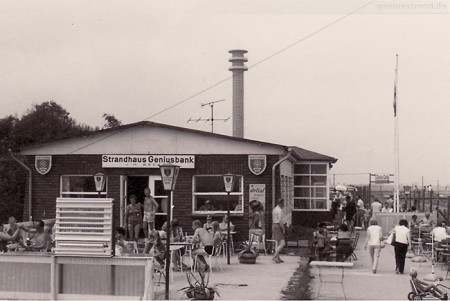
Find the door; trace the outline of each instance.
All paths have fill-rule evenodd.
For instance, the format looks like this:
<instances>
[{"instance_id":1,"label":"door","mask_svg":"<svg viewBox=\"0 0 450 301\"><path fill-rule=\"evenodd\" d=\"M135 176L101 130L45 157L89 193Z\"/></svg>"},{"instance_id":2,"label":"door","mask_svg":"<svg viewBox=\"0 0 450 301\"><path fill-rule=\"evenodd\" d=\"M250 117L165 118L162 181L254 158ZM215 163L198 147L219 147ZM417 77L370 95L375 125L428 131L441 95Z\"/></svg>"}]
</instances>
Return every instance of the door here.
<instances>
[{"instance_id":1,"label":"door","mask_svg":"<svg viewBox=\"0 0 450 301\"><path fill-rule=\"evenodd\" d=\"M120 175L120 227L126 228L125 221L125 210L127 203L128 198L127 191L127 185L128 187L127 180L127 176Z\"/></svg>"},{"instance_id":2,"label":"door","mask_svg":"<svg viewBox=\"0 0 450 301\"><path fill-rule=\"evenodd\" d=\"M151 190L151 194L159 205L158 210L156 214L155 221L155 228L159 230L163 224L167 219L167 200L168 200L166 191L164 189L162 181L161 176L157 175L150 175L149 178L148 186Z\"/></svg>"}]
</instances>

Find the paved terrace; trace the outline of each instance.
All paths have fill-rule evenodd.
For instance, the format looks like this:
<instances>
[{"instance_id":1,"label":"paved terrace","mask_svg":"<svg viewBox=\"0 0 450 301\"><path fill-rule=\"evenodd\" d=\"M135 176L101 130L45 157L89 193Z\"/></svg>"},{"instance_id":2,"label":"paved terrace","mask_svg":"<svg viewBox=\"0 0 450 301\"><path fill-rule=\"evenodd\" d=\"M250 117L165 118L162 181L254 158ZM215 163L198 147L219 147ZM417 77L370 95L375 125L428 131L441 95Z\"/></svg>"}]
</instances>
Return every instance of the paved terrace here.
<instances>
[{"instance_id":1,"label":"paved terrace","mask_svg":"<svg viewBox=\"0 0 450 301\"><path fill-rule=\"evenodd\" d=\"M395 262L394 247L389 245L382 249L379 261L378 269L376 274L372 273L371 268L369 251L364 249L364 244L366 236L366 231L361 231L357 249L355 253L358 258L352 269L345 269L344 278L344 286L346 298L352 300L407 300L407 294L411 291L409 271L411 267L415 267L418 271L418 278L421 279L432 271L431 262L419 263L412 262L410 257L406 259L404 274L395 274ZM345 299L342 290L340 283L323 283L320 294L317 298L317 292L319 285L318 268L312 268L310 273L316 277L311 286L314 290L316 294L311 297L315 299ZM339 280L340 275L336 269L323 269L323 279L334 281ZM446 269L443 270L441 264L436 264L435 269L435 274L446 278ZM450 280L443 280L442 284L450 287Z\"/></svg>"},{"instance_id":2,"label":"paved terrace","mask_svg":"<svg viewBox=\"0 0 450 301\"><path fill-rule=\"evenodd\" d=\"M226 259L222 257L218 260L222 263L222 271L214 269L209 282L217 287L221 296L214 299L229 300L279 300L282 296L281 292L287 285L295 270L299 265L301 257L285 255L281 258L286 262L279 265L271 261L271 256L260 255L254 265L239 264L236 255L231 258L231 265L226 265ZM356 253L358 260L354 262L353 268L345 269L344 286L346 298L352 300L407 300L407 295L411 290L409 282L409 270L412 266L417 268L421 279L427 274L431 272L431 265L429 261L421 264L411 262L411 259L407 258L405 268L405 274L401 275L395 274L395 267L394 248L388 245L382 250L377 275L371 272L369 251L364 249L365 231L361 231L360 237ZM320 293L317 299L317 292L319 285L318 268L314 267L310 269L313 278L311 283L312 295L313 299L335 300L344 299L341 285L337 283L323 283ZM185 273L174 272L174 281L170 283L170 299L177 300L186 299L185 295L176 290L188 286ZM340 279L340 272L336 269L324 268L323 273L323 279L335 281ZM157 299L164 299L164 283L155 288L157 295ZM436 264L435 273L445 278L447 272L441 269L441 264ZM443 285L450 286L450 280L444 280ZM244 283L248 286L238 286Z\"/></svg>"}]
</instances>

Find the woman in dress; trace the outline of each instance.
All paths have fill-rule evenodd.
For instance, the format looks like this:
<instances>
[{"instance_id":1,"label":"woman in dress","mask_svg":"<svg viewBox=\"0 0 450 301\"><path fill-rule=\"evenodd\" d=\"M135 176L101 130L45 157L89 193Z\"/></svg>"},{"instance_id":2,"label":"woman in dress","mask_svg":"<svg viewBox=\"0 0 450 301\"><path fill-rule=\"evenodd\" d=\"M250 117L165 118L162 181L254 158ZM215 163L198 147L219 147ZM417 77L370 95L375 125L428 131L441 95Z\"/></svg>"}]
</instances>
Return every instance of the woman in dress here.
<instances>
[{"instance_id":1,"label":"woman in dress","mask_svg":"<svg viewBox=\"0 0 450 301\"><path fill-rule=\"evenodd\" d=\"M133 240L134 239L137 243L139 236L139 231L140 233L142 219L141 217L142 207L140 203L137 203L137 199L135 195L131 195L130 198L130 204L128 204L125 210L125 219L127 224L128 230L128 236L129 240Z\"/></svg>"}]
</instances>

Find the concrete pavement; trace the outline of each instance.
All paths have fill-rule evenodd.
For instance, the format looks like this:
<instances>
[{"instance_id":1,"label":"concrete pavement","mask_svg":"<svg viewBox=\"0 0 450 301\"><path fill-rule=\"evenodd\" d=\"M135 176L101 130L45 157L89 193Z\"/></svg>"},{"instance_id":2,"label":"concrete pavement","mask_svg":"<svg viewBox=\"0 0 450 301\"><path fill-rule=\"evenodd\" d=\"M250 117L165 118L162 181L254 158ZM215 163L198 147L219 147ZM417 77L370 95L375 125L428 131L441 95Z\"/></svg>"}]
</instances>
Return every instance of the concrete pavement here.
<instances>
[{"instance_id":1,"label":"concrete pavement","mask_svg":"<svg viewBox=\"0 0 450 301\"><path fill-rule=\"evenodd\" d=\"M359 259L354 262L354 267L350 269L345 269L344 276L344 287L346 299L355 300L407 300L407 294L411 291L409 271L411 267L415 267L418 271L418 277L421 279L432 271L431 262L419 263L413 263L409 257L406 261L404 274L395 274L395 264L394 247L389 245L382 249L380 256L377 273L373 274L371 270L370 256L368 250L364 250L364 244L366 236L366 231L361 231L357 249L355 253ZM323 283L318 298L317 294L320 282L318 275L318 268L310 268L311 274L315 276L314 281L310 284L315 294L312 299L345 299L340 283ZM329 269L323 269L323 281L334 281L339 280L340 275L338 269ZM435 274L445 278L447 272L441 268L441 264L435 265ZM450 287L450 280L443 280L442 284Z\"/></svg>"},{"instance_id":2,"label":"concrete pavement","mask_svg":"<svg viewBox=\"0 0 450 301\"><path fill-rule=\"evenodd\" d=\"M299 265L301 257L292 255L281 255L285 263L276 264L271 259L271 255L260 255L257 259L256 264L240 264L236 255L231 258L230 265L226 265L226 258L220 257L219 260L223 270L217 269L213 258L213 272L210 276L210 284L217 287L220 297L215 296L215 299L228 300L280 300L282 289L286 287L295 270ZM185 273L179 272L174 272L174 281L170 283L170 299L177 300L188 299L185 295L177 291L182 288L188 286L188 284ZM164 299L165 283L155 288L157 299ZM198 272L194 275L198 276Z\"/></svg>"},{"instance_id":3,"label":"concrete pavement","mask_svg":"<svg viewBox=\"0 0 450 301\"><path fill-rule=\"evenodd\" d=\"M418 270L420 280L432 271L430 260L424 263L413 263L410 258L406 258L405 274L396 275L395 270L394 248L389 245L382 249L377 273L373 274L371 270L370 257L368 250L364 250L364 243L366 235L366 231L360 231L360 238L355 252L358 258L352 269L345 269L344 276L344 291L339 283L324 282L321 287L320 293L317 298L319 285L318 268L314 267L309 269L312 277L310 287L313 299L344 300L344 292L346 299L355 300L407 300L407 294L411 291L409 271L412 266ZM282 255L284 263L278 264L271 261L271 256L260 255L255 265L238 264L237 254L231 257L231 265L226 265L226 259L220 256L219 260L223 270L217 270L214 260L213 263L214 269L210 279L210 284L217 287L221 296L214 299L227 300L279 300L282 296L281 292L287 285L302 259L298 256L292 255ZM188 286L185 273L173 272L174 281L170 283L170 299L175 300L187 299L185 295L177 291L182 288ZM339 270L324 268L323 273L323 281L339 281L341 275ZM164 283L155 288L157 299L164 299ZM435 268L435 274L445 278L447 272L441 268L441 264L437 264ZM450 287L450 280L443 280L443 284Z\"/></svg>"}]
</instances>

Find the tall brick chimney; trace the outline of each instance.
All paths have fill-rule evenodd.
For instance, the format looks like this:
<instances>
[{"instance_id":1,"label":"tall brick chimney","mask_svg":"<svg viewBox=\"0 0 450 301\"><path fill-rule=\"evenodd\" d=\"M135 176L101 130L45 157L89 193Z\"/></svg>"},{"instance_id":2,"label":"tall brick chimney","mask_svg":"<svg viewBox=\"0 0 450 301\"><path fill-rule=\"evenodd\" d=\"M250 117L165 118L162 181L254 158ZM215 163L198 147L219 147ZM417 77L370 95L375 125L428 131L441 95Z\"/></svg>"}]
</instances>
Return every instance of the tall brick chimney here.
<instances>
[{"instance_id":1,"label":"tall brick chimney","mask_svg":"<svg viewBox=\"0 0 450 301\"><path fill-rule=\"evenodd\" d=\"M245 65L247 59L244 55L248 50L235 49L228 52L232 54L232 57L228 60L233 64L229 69L233 74L233 111L232 115L233 125L233 136L236 137L244 138L244 71L247 71L248 69Z\"/></svg>"}]
</instances>

